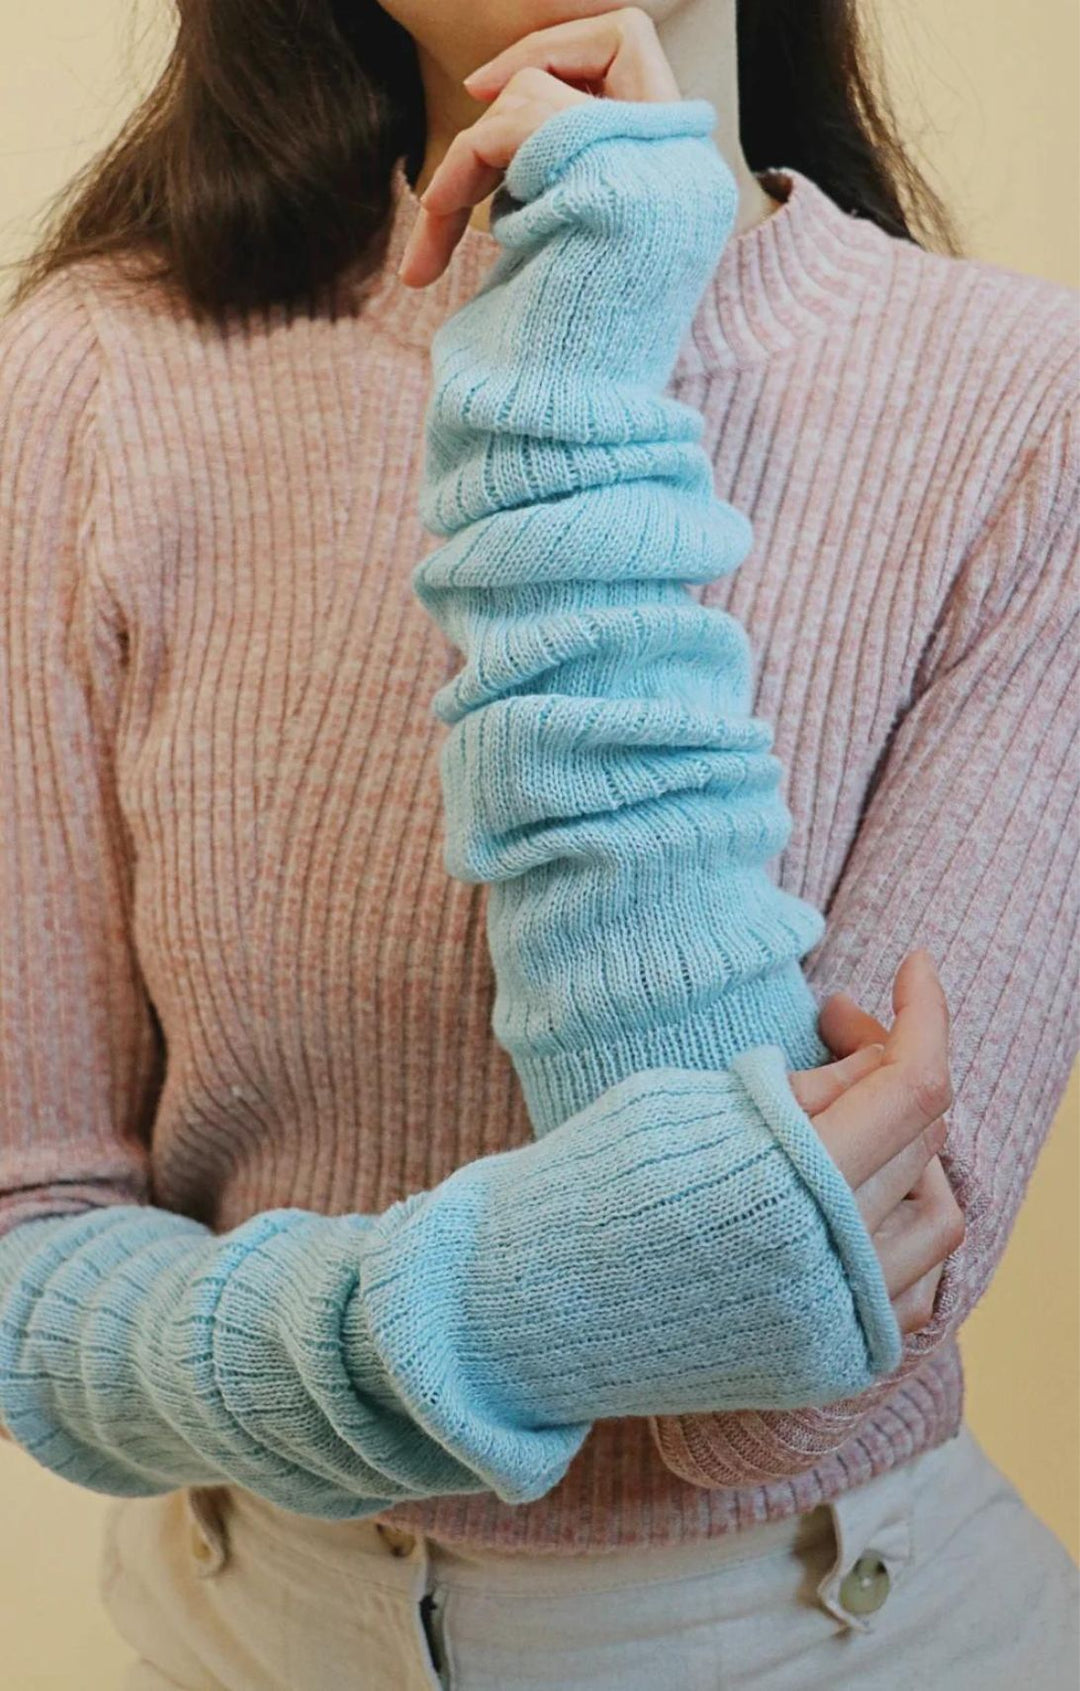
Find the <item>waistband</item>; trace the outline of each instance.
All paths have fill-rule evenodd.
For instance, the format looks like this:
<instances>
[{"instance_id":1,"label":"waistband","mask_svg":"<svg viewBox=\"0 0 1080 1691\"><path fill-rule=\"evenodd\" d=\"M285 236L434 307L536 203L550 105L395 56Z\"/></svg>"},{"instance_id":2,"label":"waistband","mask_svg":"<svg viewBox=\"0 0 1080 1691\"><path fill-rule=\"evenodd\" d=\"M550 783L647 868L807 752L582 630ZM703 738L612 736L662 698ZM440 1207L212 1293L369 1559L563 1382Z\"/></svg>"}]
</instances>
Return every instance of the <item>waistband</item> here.
<instances>
[{"instance_id":1,"label":"waistband","mask_svg":"<svg viewBox=\"0 0 1080 1691\"><path fill-rule=\"evenodd\" d=\"M510 1593L519 1589L556 1594L586 1590L590 1592L704 1576L722 1567L755 1562L772 1555L798 1552L833 1535L832 1509L823 1504L810 1511L784 1519L761 1522L720 1537L683 1544L645 1544L601 1551L533 1554L427 1540L429 1560L444 1585Z\"/></svg>"},{"instance_id":2,"label":"waistband","mask_svg":"<svg viewBox=\"0 0 1080 1691\"><path fill-rule=\"evenodd\" d=\"M437 1573L440 1583L494 1591L566 1592L593 1591L704 1575L722 1566L751 1562L776 1553L800 1551L833 1533L833 1511L827 1503L788 1518L760 1522L704 1542L658 1545L649 1543L606 1550L554 1553L548 1548L535 1552L451 1545L425 1535L401 1530L372 1516L348 1520L326 1520L289 1512L240 1487L188 1488L185 1495L194 1521L206 1540L209 1565L220 1565L233 1531L253 1537L284 1555L318 1560L338 1572L353 1563L366 1565L368 1576L396 1586L411 1587L418 1563Z\"/></svg>"},{"instance_id":3,"label":"waistband","mask_svg":"<svg viewBox=\"0 0 1080 1691\"><path fill-rule=\"evenodd\" d=\"M789 1517L765 1520L706 1540L675 1544L647 1543L601 1551L512 1550L447 1543L371 1515L350 1520L329 1520L290 1512L245 1489L233 1485L185 1488L181 1495L200 1549L200 1572L211 1576L227 1560L234 1533L281 1560L286 1575L290 1561L312 1559L338 1578L362 1567L364 1579L394 1590L419 1590L430 1576L446 1585L490 1591L594 1592L705 1576L716 1570L779 1554L797 1554L831 1539L837 1553L822 1589L823 1600L847 1624L854 1624L838 1605L838 1585L869 1541L898 1568L909 1559L911 1505L922 1488L940 1486L950 1477L978 1476L987 1463L965 1422L953 1437L877 1475L869 1482Z\"/></svg>"}]
</instances>

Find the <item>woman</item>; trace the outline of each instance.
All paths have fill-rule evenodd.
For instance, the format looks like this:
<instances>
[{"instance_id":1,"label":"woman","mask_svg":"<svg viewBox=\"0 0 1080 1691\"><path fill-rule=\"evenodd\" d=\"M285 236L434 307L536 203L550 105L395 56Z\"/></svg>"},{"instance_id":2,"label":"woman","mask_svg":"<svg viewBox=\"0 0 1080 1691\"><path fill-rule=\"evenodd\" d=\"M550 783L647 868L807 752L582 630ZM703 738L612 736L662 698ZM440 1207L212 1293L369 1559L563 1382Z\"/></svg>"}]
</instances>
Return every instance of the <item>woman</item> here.
<instances>
[{"instance_id":1,"label":"woman","mask_svg":"<svg viewBox=\"0 0 1080 1691\"><path fill-rule=\"evenodd\" d=\"M105 270L52 275L8 327L5 362L20 709L16 796L41 838L19 837L19 886L43 919L27 925L23 998L6 1005L5 1046L25 1078L3 1182L9 1216L3 1413L48 1466L132 1499L114 1515L106 1596L145 1662L133 1684L432 1684L432 1655L448 1654L450 1684L644 1684L669 1659L703 1682L842 1683L836 1624L878 1628L853 1672L889 1684L901 1639L909 1668L1065 1683L1072 1588L1068 1560L969 1441L948 1441L960 1418L951 1338L1001 1247L1001 1210L988 1217L987 1169L1045 1131L1071 1054L1060 1028L1063 756L1069 497L1075 498L1065 304L1059 290L928 257L843 218L793 174L785 206L742 228L753 287L718 269L676 381L704 412L717 471L784 570L763 588L755 646L804 694L791 709L812 745L790 761L812 839L784 883L831 910L820 983L841 968L868 1008L833 999L821 1032L857 1060L793 1078L839 1166L867 1133L881 1162L850 1177L869 1229L874 1184L941 1112L941 1090L918 1112L885 1105L881 1076L904 1098L943 1028L925 963L900 971L893 1031L868 1022L910 941L927 938L943 958L961 1064L949 1145L968 1230L942 1276L889 1245L921 1236L907 1225L877 1247L908 1354L871 1392L820 1407L658 1419L653 1450L641 1414L595 1427L514 1424L525 1472L475 1437L475 1415L423 1439L427 1381L399 1324L423 1299L392 1300L407 1231L507 1209L568 1142L562 1128L534 1144L508 1069L488 1046L489 980L474 896L442 880L423 812L436 779L427 703L449 660L393 571L416 493L408 447L425 348L446 307L469 299L497 245L469 229L431 293L413 298L392 275L416 208L397 173L391 248L361 311L258 315L224 336L196 325L186 305L226 279L240 302L253 283L292 298L296 257L342 270L346 220L311 216L324 246L298 243L287 218L319 197L268 198L280 174L227 175L238 198L190 206L187 291L127 292ZM925 345L946 307L968 370L963 404L938 424L895 401L913 335ZM279 81L318 131L341 53L314 70L314 41L281 44ZM806 566L835 568L838 531L860 565L839 631ZM439 7L403 20L421 43L433 146L439 132ZM247 105L244 141L298 167L299 133ZM1018 1141L1007 1057L1031 1015L1029 1136ZM190 78L168 131L206 140L221 107ZM799 552L781 509L818 456L832 509L804 498ZM453 1284L468 1291L468 1340L488 1337L470 1288L506 1289L475 1249ZM49 980L60 1017L69 1069L49 1065L35 996ZM987 759L1003 788L967 854L949 845L985 796ZM906 469L910 505L873 482L881 450ZM1017 318L1039 346L1038 375L1017 387ZM495 44L473 16L454 25L467 64ZM901 537L927 563L909 584L884 567ZM379 43L391 89L410 64L400 30ZM311 137L340 214L346 196L323 130ZM328 1313L349 1331L347 1375L323 1346ZM1013 894L1045 930L1038 957L1014 924ZM376 592L359 592L341 557L378 565ZM281 236L276 276L250 244L257 229ZM356 1503L398 1497L378 1531ZM814 631L838 669L813 683ZM895 344L884 328L892 287L905 308ZM644 1275L633 1302L684 1289ZM810 421L810 461L799 449L811 393L829 399ZM821 1574L819 1608L799 1597L807 1566ZM917 769L920 821L897 805ZM974 1514L1001 1526L978 1557ZM455 1331L453 1294L427 1340ZM547 1455L556 1484L527 1496ZM880 533L859 528L872 487ZM890 929L875 884L888 874ZM641 1260L660 1275L662 1239Z\"/></svg>"}]
</instances>

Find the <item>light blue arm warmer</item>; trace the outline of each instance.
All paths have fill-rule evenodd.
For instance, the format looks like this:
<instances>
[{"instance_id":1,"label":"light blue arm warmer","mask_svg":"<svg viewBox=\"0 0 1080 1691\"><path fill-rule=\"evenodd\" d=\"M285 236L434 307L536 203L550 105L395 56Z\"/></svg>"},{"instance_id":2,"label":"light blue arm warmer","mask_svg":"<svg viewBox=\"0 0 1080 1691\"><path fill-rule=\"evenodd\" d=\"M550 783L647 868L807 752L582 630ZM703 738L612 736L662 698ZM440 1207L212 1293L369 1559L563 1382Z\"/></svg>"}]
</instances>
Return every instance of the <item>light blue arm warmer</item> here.
<instances>
[{"instance_id":1,"label":"light blue arm warmer","mask_svg":"<svg viewBox=\"0 0 1080 1691\"><path fill-rule=\"evenodd\" d=\"M538 1134L629 1074L668 1065L722 1070L738 1051L775 1043L798 1068L827 1061L813 996L798 964L825 928L819 912L775 886L764 869L791 831L769 725L751 715L751 655L744 628L725 611L698 605L685 590L737 568L753 538L747 519L715 495L700 413L663 393L698 302L731 228L736 198L732 176L709 136L717 115L706 100L646 103L594 99L551 116L517 151L493 208L492 228L503 249L476 295L441 325L435 337L421 513L431 532L446 537L413 574L418 597L465 656L465 667L435 698L436 713L451 726L442 760L450 873L490 884L487 926L496 975L495 1033L514 1060Z\"/></svg>"},{"instance_id":2,"label":"light blue arm warmer","mask_svg":"<svg viewBox=\"0 0 1080 1691\"><path fill-rule=\"evenodd\" d=\"M413 1194L377 1217L325 1217L294 1209L265 1212L220 1237L193 1220L152 1207L116 1206L25 1222L0 1237L0 1417L14 1438L50 1469L96 1491L129 1496L230 1479L295 1512L336 1518L371 1513L401 1498L489 1489L511 1504L540 1497L561 1478L595 1417L821 1403L860 1389L890 1352L889 1305L851 1295L864 1270L862 1225L848 1187L794 1106L781 1108L783 1066L777 1051L737 1060L731 1073L670 1072L622 1082L541 1140L467 1164L431 1191Z\"/></svg>"},{"instance_id":3,"label":"light blue arm warmer","mask_svg":"<svg viewBox=\"0 0 1080 1691\"><path fill-rule=\"evenodd\" d=\"M596 146L563 223L523 224L506 292L484 337L521 369L483 396L470 347L458 349L458 395L482 431L450 504L476 505L457 566L482 570L475 594L438 601L479 649L454 696L491 700L463 716L456 751L484 825L467 831L474 868L520 863L525 873L504 885L501 958L525 972L503 1004L519 1056L539 1055L532 1097L554 1104L535 1143L480 1159L374 1217L266 1211L223 1235L160 1208L120 1205L22 1222L0 1237L0 1420L42 1464L86 1487L123 1496L231 1479L298 1513L336 1517L370 1514L401 1498L489 1489L511 1504L540 1497L560 1479L596 1417L824 1403L857 1392L898 1359L896 1322L853 1196L789 1091L779 1044L704 1066L733 1048L683 1039L685 1028L729 1026L715 1006L714 947L697 952L671 925L684 878L724 863L759 899L742 947L727 903L707 896L736 1000L753 1007L746 1042L810 1025L794 957L814 927L794 900L771 903L754 866L782 832L762 730L744 717L745 661L734 624L699 612L663 573L662 558L697 559L686 579L707 579L745 543L740 521L705 498L692 414L654 396L674 338L701 284L725 213L700 134L704 111L642 106L636 123L691 129L657 145ZM666 289L672 318L650 306L651 351L633 379L605 386L600 348L585 387L555 383L554 413L536 433L536 382L551 360L551 333L534 347L512 307L515 266L542 279L562 246L578 245L582 310L596 334L593 274L615 242L626 265L625 193L606 174L616 155L641 181L631 245L670 210L671 172L687 171L685 276L644 240L635 255L643 303ZM575 1041L596 1022L576 1009L577 993L610 1007L614 1068L633 1070L638 1051L658 1067L605 1080L609 1060ZM557 120L526 142L512 184L539 192L549 144L598 137ZM645 324L625 298L609 324L610 370L623 367ZM548 716L508 711L566 649ZM534 538L578 513L536 580L516 581L515 558L535 569ZM628 580L627 510L648 563L640 583ZM560 871L554 840L586 868L581 881ZM519 734L523 754L505 759L482 745L487 721L495 751ZM649 847L649 816L667 833L670 856ZM552 568L565 572L565 608L550 599ZM637 899L636 919L648 952L623 939ZM568 996L552 971L573 962L574 991ZM755 981L779 1021L758 1021ZM544 820L570 774L570 803ZM590 961L581 934L610 946Z\"/></svg>"},{"instance_id":4,"label":"light blue arm warmer","mask_svg":"<svg viewBox=\"0 0 1080 1691\"><path fill-rule=\"evenodd\" d=\"M435 711L450 728L442 753L449 872L489 884L488 932L496 978L494 1032L513 1059L539 1137L631 1074L662 1087L673 1069L753 1072L766 1116L785 1118L809 1159L822 1147L787 1083L786 1069L828 1062L813 996L798 963L824 932L820 913L775 885L764 868L791 833L769 726L752 715L752 659L744 628L728 613L696 604L685 589L736 569L753 540L748 520L715 495L700 413L665 394L675 360L732 226L738 197L730 171L711 139L717 113L705 100L646 103L591 99L553 115L518 149L492 208L492 229L503 249L477 294L443 323L434 339L421 515L442 543L414 571L418 597L465 657L463 670L435 696ZM902 1346L877 1259L845 1186L829 1214L870 1329L874 1369L895 1368ZM818 1344L823 1389L829 1370L824 1330Z\"/></svg>"}]
</instances>

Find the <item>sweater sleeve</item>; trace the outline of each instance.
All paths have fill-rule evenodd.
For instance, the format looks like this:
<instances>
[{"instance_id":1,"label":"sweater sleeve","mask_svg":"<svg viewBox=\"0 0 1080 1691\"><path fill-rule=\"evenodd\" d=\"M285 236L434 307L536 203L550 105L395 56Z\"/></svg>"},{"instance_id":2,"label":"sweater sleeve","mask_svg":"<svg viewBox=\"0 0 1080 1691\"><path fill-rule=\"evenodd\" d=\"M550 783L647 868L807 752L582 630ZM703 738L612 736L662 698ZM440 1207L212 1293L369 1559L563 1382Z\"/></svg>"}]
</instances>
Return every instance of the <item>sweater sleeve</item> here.
<instances>
[{"instance_id":1,"label":"sweater sleeve","mask_svg":"<svg viewBox=\"0 0 1080 1691\"><path fill-rule=\"evenodd\" d=\"M808 968L822 998L841 987L887 1024L891 981L901 958L916 945L927 945L937 960L952 1012L951 1043L955 1096L943 1163L966 1220L966 1237L945 1262L930 1323L905 1338L899 1366L851 1400L788 1412L734 1413L662 1420L653 1426L660 1453L679 1476L705 1486L744 1486L803 1471L860 1436L878 1406L960 1328L992 1281L1064 1090L1077 1049L1080 814L1078 795L1080 700L1080 435L1070 341L1068 399L1054 383L1031 441L973 546L943 608L911 705L896 728L852 852L829 906L828 933Z\"/></svg>"},{"instance_id":2,"label":"sweater sleeve","mask_svg":"<svg viewBox=\"0 0 1080 1691\"><path fill-rule=\"evenodd\" d=\"M863 1385L888 1351L890 1332L872 1292L856 1303L843 1264L862 1249L854 1207L834 1166L776 1105L778 1051L717 1076L666 1070L659 1104L656 1086L617 1085L537 1142L476 1161L378 1215L324 1216L293 1208L261 1212L224 1234L150 1202L153 1119L167 1063L139 962L131 912L131 869L115 767L130 647L96 526L100 353L77 292L58 278L0 328L0 889L0 1420L14 1441L54 1473L108 1495L151 1495L183 1485L235 1481L298 1513L352 1517L418 1496L491 1490L508 1503L534 1500L561 1479L596 1415L670 1413L723 1404L820 1402ZM761 1214L778 1219L777 1239L761 1236Z\"/></svg>"}]
</instances>

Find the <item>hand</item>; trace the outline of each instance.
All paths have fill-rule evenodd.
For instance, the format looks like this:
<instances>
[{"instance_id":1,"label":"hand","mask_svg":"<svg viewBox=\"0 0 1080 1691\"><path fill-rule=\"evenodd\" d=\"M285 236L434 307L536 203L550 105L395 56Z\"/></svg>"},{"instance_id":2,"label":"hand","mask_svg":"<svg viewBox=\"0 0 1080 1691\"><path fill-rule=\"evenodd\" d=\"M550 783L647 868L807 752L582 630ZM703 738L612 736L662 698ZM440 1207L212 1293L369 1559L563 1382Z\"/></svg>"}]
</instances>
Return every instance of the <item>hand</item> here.
<instances>
[{"instance_id":1,"label":"hand","mask_svg":"<svg viewBox=\"0 0 1080 1691\"><path fill-rule=\"evenodd\" d=\"M789 1075L793 1091L852 1188L880 1260L898 1323L903 1333L916 1332L930 1320L944 1261L965 1237L965 1221L938 1155L946 1140L945 1113L953 1099L948 1063L948 1009L933 962L924 950L908 955L897 973L892 995L897 1014L891 1033L844 994L833 995L822 1009L821 1034L840 1061Z\"/></svg>"},{"instance_id":2,"label":"hand","mask_svg":"<svg viewBox=\"0 0 1080 1691\"><path fill-rule=\"evenodd\" d=\"M520 145L556 111L599 95L614 99L650 101L679 100L680 93L651 21L640 8L630 6L532 31L468 75L464 84L472 98L492 101L476 122L455 136L420 198L421 207L397 273L406 286L425 287L442 273L475 208L494 191Z\"/></svg>"},{"instance_id":3,"label":"hand","mask_svg":"<svg viewBox=\"0 0 1080 1691\"><path fill-rule=\"evenodd\" d=\"M935 1217L945 1237L952 1228L955 1248L964 1240L965 1221L939 1156L934 1155L901 1205L894 1209L874 1238L880 1252L889 1250L889 1235L894 1229L906 1227L913 1205L921 1208L925 1217ZM847 993L833 994L823 1007L820 1022L822 1037L840 1059L870 1044L887 1040L888 1035L882 1024L859 1007ZM930 1321L943 1267L944 1257L894 1301L894 1309L903 1331L916 1331Z\"/></svg>"}]
</instances>

